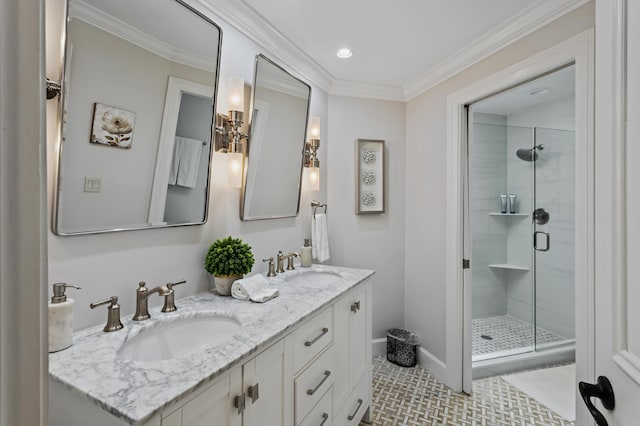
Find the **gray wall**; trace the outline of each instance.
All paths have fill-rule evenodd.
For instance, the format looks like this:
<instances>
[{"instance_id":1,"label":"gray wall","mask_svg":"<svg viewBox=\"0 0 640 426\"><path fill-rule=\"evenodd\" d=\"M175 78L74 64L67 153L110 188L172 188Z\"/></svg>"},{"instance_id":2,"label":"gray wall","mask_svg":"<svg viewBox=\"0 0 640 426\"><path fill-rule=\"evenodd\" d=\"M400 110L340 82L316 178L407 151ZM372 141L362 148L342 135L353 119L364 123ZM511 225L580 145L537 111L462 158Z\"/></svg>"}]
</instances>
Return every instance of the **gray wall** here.
<instances>
[{"instance_id":1,"label":"gray wall","mask_svg":"<svg viewBox=\"0 0 640 426\"><path fill-rule=\"evenodd\" d=\"M332 255L332 263L340 265L375 269L373 292L373 339L386 337L386 329L403 326L405 251L404 245L405 231L405 201L415 195L405 191L405 115L403 103L338 96L329 96L329 115L328 160L326 164L330 171L328 195L328 216ZM385 140L385 179L386 213L355 215L355 142L357 138Z\"/></svg>"}]
</instances>

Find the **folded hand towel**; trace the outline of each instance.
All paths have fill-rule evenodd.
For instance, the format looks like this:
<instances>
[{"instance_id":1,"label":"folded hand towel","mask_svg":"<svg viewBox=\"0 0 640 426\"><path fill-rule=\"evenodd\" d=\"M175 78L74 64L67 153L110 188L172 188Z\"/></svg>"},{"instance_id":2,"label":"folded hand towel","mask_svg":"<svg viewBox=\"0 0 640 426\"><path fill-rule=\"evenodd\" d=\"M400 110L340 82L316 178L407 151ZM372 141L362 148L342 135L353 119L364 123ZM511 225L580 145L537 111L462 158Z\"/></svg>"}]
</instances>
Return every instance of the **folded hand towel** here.
<instances>
[{"instance_id":1,"label":"folded hand towel","mask_svg":"<svg viewBox=\"0 0 640 426\"><path fill-rule=\"evenodd\" d=\"M271 287L263 276L258 274L256 274L249 277L238 280L234 282L231 289L231 293L234 298L242 300L250 300L261 303L277 297L279 293L278 289Z\"/></svg>"},{"instance_id":2,"label":"folded hand towel","mask_svg":"<svg viewBox=\"0 0 640 426\"><path fill-rule=\"evenodd\" d=\"M322 213L318 213L313 216L312 223L312 252L313 258L317 259L320 262L324 262L330 258L330 254L328 236L328 231L326 214Z\"/></svg>"}]
</instances>

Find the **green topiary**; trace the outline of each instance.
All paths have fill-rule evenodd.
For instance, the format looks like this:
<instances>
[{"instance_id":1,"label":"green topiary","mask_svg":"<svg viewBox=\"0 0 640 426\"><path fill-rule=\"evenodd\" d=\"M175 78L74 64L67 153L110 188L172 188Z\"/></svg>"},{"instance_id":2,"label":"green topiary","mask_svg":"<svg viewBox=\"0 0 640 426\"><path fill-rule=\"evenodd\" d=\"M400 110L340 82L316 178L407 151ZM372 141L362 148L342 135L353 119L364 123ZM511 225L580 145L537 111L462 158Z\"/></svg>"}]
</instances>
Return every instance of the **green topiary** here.
<instances>
[{"instance_id":1,"label":"green topiary","mask_svg":"<svg viewBox=\"0 0 640 426\"><path fill-rule=\"evenodd\" d=\"M204 264L205 270L212 275L221 277L228 276L237 276L246 274L250 272L254 263L254 259L250 246L241 240L229 236L229 237L215 241L209 248Z\"/></svg>"}]
</instances>

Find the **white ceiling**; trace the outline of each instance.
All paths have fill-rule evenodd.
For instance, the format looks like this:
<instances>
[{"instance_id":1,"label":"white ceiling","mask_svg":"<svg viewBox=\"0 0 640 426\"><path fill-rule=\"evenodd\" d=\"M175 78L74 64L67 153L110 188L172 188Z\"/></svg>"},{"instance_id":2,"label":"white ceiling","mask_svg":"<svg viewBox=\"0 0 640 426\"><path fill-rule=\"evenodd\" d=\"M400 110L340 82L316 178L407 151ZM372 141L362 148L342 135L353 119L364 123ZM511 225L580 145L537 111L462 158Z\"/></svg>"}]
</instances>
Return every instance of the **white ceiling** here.
<instances>
[{"instance_id":1,"label":"white ceiling","mask_svg":"<svg viewBox=\"0 0 640 426\"><path fill-rule=\"evenodd\" d=\"M527 35L589 1L587 0L343 0L189 0L208 5L210 10L266 49L265 53L273 59L284 64L302 78L333 94L403 101L410 99L492 54L512 42ZM354 51L353 58L341 61L334 53L346 44Z\"/></svg>"},{"instance_id":2,"label":"white ceiling","mask_svg":"<svg viewBox=\"0 0 640 426\"><path fill-rule=\"evenodd\" d=\"M318 1L292 0L241 0L254 9L257 13L313 59L335 79L393 86L403 86L483 35L540 0L322 0ZM336 51L345 45L353 49L353 56L346 60L337 58Z\"/></svg>"},{"instance_id":3,"label":"white ceiling","mask_svg":"<svg viewBox=\"0 0 640 426\"><path fill-rule=\"evenodd\" d=\"M559 70L495 95L473 104L473 108L474 112L478 112L508 116L543 104L548 105L565 100L574 98L575 92L575 66L572 65ZM549 89L548 93L537 95L532 95L528 93L532 90L543 88Z\"/></svg>"}]
</instances>

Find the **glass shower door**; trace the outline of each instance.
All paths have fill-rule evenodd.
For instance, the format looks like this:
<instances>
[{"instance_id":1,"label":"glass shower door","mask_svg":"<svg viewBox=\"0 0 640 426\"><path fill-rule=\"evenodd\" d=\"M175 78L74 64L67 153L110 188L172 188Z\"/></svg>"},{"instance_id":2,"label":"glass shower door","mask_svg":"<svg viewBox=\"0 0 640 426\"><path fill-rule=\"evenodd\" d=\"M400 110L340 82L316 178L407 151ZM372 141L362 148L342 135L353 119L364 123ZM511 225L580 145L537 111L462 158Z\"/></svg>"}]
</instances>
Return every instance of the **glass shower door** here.
<instances>
[{"instance_id":1,"label":"glass shower door","mask_svg":"<svg viewBox=\"0 0 640 426\"><path fill-rule=\"evenodd\" d=\"M575 209L575 132L555 129L534 128L534 151L539 156L534 162L534 189L535 206L533 210L534 236L535 324L535 350L549 349L564 343L574 341L575 337L574 269L575 229L574 223Z\"/></svg>"}]
</instances>

